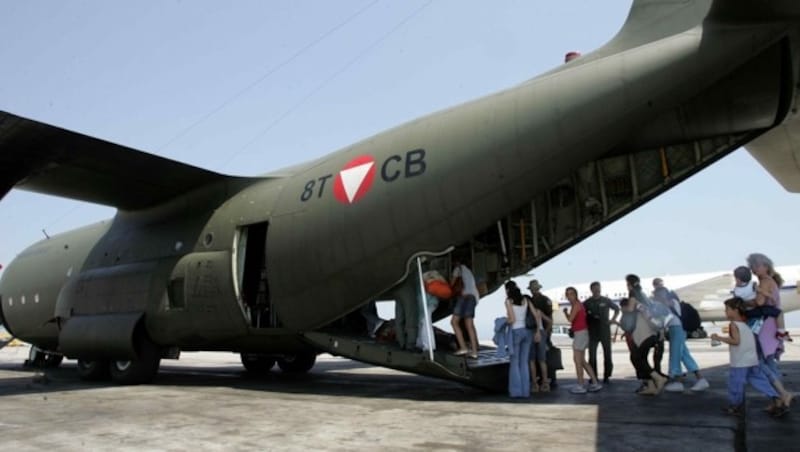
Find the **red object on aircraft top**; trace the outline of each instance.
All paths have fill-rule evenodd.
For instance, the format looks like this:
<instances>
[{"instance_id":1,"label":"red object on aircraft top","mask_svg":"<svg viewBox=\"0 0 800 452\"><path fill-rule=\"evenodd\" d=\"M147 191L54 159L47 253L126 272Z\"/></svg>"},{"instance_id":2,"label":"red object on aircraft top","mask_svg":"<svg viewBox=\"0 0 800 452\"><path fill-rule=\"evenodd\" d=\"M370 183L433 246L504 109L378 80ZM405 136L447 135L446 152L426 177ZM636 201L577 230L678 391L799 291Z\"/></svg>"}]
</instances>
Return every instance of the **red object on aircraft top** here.
<instances>
[{"instance_id":1,"label":"red object on aircraft top","mask_svg":"<svg viewBox=\"0 0 800 452\"><path fill-rule=\"evenodd\" d=\"M581 53L576 51L570 51L565 54L565 63L569 62L581 56Z\"/></svg>"}]
</instances>

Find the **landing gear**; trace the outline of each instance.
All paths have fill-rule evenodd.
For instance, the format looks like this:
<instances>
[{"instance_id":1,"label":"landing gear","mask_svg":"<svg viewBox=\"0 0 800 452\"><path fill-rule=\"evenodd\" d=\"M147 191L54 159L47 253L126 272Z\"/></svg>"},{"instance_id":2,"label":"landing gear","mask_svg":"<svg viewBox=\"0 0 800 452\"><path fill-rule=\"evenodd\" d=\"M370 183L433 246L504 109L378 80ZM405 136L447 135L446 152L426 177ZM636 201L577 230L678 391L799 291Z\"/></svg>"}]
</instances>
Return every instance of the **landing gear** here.
<instances>
[{"instance_id":1,"label":"landing gear","mask_svg":"<svg viewBox=\"0 0 800 452\"><path fill-rule=\"evenodd\" d=\"M77 363L77 367L80 378L87 381L101 381L108 380L110 376L109 366L109 362L104 360L88 360L78 359Z\"/></svg>"},{"instance_id":2,"label":"landing gear","mask_svg":"<svg viewBox=\"0 0 800 452\"><path fill-rule=\"evenodd\" d=\"M270 371L275 364L276 360L274 357L266 355L254 353L241 353L240 358L243 365L248 372L255 373L265 373Z\"/></svg>"},{"instance_id":3,"label":"landing gear","mask_svg":"<svg viewBox=\"0 0 800 452\"><path fill-rule=\"evenodd\" d=\"M140 330L135 333L135 339L137 342L136 352L137 356L132 360L119 360L111 361L109 367L111 377L113 381L120 384L131 385L147 383L151 381L155 376L160 365L161 355L160 350L147 336L143 330Z\"/></svg>"},{"instance_id":4,"label":"landing gear","mask_svg":"<svg viewBox=\"0 0 800 452\"><path fill-rule=\"evenodd\" d=\"M287 355L277 360L278 365L283 372L288 373L306 373L314 366L316 359L316 353L302 353L294 355Z\"/></svg>"},{"instance_id":5,"label":"landing gear","mask_svg":"<svg viewBox=\"0 0 800 452\"><path fill-rule=\"evenodd\" d=\"M25 364L26 365L31 367L43 369L46 368L55 368L59 366L63 360L63 355L43 350L35 346L31 346L28 359Z\"/></svg>"}]
</instances>

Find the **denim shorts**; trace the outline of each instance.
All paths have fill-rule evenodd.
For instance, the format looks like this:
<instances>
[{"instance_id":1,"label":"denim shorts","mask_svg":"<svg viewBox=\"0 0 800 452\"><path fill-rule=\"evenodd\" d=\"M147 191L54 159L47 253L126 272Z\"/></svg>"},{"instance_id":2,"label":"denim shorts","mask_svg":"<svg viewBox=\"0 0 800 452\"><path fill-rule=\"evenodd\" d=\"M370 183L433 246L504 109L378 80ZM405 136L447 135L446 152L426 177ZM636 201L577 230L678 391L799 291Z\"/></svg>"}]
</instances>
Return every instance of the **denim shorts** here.
<instances>
[{"instance_id":1,"label":"denim shorts","mask_svg":"<svg viewBox=\"0 0 800 452\"><path fill-rule=\"evenodd\" d=\"M547 343L547 332L540 330L540 342L532 342L530 352L529 361L546 361Z\"/></svg>"},{"instance_id":2,"label":"denim shorts","mask_svg":"<svg viewBox=\"0 0 800 452\"><path fill-rule=\"evenodd\" d=\"M477 301L473 295L468 294L457 297L454 309L453 314L458 316L462 318L474 318Z\"/></svg>"}]
</instances>

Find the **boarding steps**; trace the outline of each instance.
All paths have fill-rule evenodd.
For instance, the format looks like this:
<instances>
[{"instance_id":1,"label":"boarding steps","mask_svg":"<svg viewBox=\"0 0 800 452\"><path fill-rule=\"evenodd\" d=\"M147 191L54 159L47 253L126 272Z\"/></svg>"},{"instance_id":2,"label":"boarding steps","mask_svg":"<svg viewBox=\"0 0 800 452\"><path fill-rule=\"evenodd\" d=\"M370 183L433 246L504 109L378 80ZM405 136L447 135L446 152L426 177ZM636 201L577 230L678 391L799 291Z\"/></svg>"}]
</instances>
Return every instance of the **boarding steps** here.
<instances>
[{"instance_id":1,"label":"boarding steps","mask_svg":"<svg viewBox=\"0 0 800 452\"><path fill-rule=\"evenodd\" d=\"M384 367L427 376L457 381L469 385L496 392L506 391L508 383L508 358L497 358L495 348L485 348L479 351L477 359L454 355L451 351L434 351L432 362L428 353L403 350L393 344L377 342L370 338L323 332L308 332L304 334L305 339L315 347L330 354Z\"/></svg>"}]
</instances>

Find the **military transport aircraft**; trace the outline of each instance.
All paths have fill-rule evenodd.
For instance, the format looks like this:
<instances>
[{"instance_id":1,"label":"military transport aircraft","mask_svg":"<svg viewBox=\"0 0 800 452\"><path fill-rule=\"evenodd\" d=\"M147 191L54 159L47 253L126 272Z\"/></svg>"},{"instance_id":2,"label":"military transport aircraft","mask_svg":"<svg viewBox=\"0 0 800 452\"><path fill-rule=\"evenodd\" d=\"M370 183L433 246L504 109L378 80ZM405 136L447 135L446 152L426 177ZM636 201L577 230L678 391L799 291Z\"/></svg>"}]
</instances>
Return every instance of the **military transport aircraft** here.
<instances>
[{"instance_id":1,"label":"military transport aircraft","mask_svg":"<svg viewBox=\"0 0 800 452\"><path fill-rule=\"evenodd\" d=\"M403 290L413 270L423 266L448 273L451 256L469 259L489 292L509 277L525 273L743 145L788 191L800 192L800 126L795 112L800 60L800 4L792 0L635 0L623 28L603 47L509 89L401 125L319 159L258 177L235 177L201 169L5 112L0 113L0 195L15 188L114 206L119 210L112 219L45 239L22 252L5 269L0 282L0 315L10 334L34 345L46 363L57 365L62 356L76 359L83 378L110 378L123 384L151 381L162 358L177 358L180 351L215 350L240 352L246 369L256 372L268 370L277 362L285 372L308 372L319 352L325 351L371 363L486 387L505 387L506 365L454 356L441 346L435 354L425 354L374 341L357 325L359 308L390 294L404 303L415 303L414 291ZM432 319L450 315L450 304L441 302Z\"/></svg>"}]
</instances>

